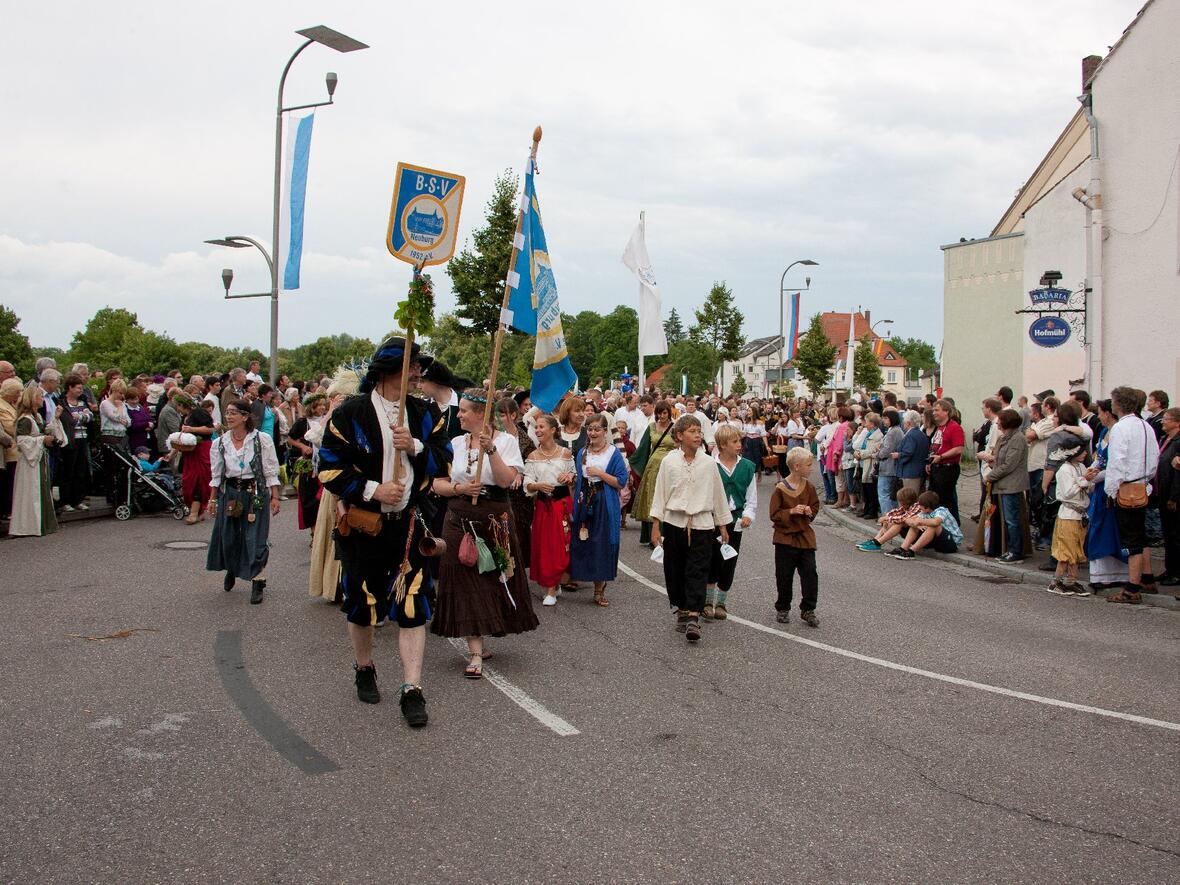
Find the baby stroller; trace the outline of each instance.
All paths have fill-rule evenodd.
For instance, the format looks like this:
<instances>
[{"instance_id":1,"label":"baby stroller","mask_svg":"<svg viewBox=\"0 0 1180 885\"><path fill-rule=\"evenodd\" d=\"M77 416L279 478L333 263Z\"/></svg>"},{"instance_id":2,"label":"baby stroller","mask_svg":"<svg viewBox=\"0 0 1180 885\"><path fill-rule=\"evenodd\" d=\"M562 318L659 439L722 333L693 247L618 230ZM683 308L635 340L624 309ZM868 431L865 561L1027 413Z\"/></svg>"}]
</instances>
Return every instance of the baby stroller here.
<instances>
[{"instance_id":1,"label":"baby stroller","mask_svg":"<svg viewBox=\"0 0 1180 885\"><path fill-rule=\"evenodd\" d=\"M120 449L110 446L104 446L108 463L119 474L115 483L115 517L122 522L129 519L134 512L158 512L169 509L174 519L183 519L187 512L184 503L176 492L170 476L144 471L132 455Z\"/></svg>"}]
</instances>

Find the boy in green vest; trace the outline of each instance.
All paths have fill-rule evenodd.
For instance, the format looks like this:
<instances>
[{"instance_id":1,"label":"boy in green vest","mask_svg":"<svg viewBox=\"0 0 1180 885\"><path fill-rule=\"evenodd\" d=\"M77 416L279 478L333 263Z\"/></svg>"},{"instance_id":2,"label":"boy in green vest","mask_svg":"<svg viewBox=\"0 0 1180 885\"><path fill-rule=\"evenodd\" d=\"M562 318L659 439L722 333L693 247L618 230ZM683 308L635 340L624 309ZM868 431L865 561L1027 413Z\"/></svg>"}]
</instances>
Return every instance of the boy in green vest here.
<instances>
[{"instance_id":1,"label":"boy in green vest","mask_svg":"<svg viewBox=\"0 0 1180 885\"><path fill-rule=\"evenodd\" d=\"M742 439L741 432L731 425L722 424L715 431L716 459L727 500L733 519L729 529L729 546L739 553L743 532L752 525L757 509L757 467L753 462L741 456ZM703 615L706 619L726 620L727 616L726 599L732 585L738 559L736 555L727 560L721 554L722 542L714 538Z\"/></svg>"}]
</instances>

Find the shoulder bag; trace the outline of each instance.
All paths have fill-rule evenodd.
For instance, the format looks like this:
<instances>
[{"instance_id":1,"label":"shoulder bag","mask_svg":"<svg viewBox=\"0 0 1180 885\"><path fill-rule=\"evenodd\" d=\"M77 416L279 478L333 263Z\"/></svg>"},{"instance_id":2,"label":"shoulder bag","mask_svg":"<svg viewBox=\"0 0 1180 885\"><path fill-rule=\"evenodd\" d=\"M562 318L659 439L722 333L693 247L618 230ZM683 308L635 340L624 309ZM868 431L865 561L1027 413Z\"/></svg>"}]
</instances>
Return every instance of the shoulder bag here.
<instances>
[{"instance_id":1,"label":"shoulder bag","mask_svg":"<svg viewBox=\"0 0 1180 885\"><path fill-rule=\"evenodd\" d=\"M1141 481L1121 483L1117 491L1116 502L1119 507L1126 509L1141 509L1148 506L1147 477L1145 476ZM1141 421L1144 437L1144 470L1146 473L1147 457L1147 425Z\"/></svg>"}]
</instances>

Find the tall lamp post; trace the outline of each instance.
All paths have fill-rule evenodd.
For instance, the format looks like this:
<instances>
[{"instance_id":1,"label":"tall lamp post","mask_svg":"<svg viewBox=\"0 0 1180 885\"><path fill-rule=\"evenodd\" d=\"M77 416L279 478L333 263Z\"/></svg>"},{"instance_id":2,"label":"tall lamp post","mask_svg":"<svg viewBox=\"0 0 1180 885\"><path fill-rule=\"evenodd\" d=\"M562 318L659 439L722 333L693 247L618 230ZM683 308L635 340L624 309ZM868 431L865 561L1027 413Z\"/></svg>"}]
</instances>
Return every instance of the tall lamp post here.
<instances>
[{"instance_id":1,"label":"tall lamp post","mask_svg":"<svg viewBox=\"0 0 1180 885\"><path fill-rule=\"evenodd\" d=\"M210 244L241 248L252 245L259 249L267 260L271 278L271 292L239 296L229 296L229 289L233 276L232 270L223 270L222 276L226 291L226 297L263 297L269 293L271 300L269 381L273 387L277 379L279 268L280 209L282 180L282 148L283 114L289 111L314 108L334 104L334 95L338 82L337 74L330 72L326 74L325 83L329 97L327 101L284 107L283 102L285 83L289 71L296 58L311 44L318 43L339 52L345 53L368 48L366 44L325 26L315 26L295 32L306 39L290 57L283 68L279 83L275 117L275 141L272 230L272 242L269 254L261 244L247 237L235 236L217 240L206 240Z\"/></svg>"},{"instance_id":2,"label":"tall lamp post","mask_svg":"<svg viewBox=\"0 0 1180 885\"><path fill-rule=\"evenodd\" d=\"M810 259L802 259L791 262L784 271L780 279L780 353L778 382L781 385L786 358L786 348L784 320L785 280L787 274L795 265L812 266L818 266L818 262ZM809 290L811 279L807 276L805 288ZM791 291L803 291L803 289Z\"/></svg>"}]
</instances>

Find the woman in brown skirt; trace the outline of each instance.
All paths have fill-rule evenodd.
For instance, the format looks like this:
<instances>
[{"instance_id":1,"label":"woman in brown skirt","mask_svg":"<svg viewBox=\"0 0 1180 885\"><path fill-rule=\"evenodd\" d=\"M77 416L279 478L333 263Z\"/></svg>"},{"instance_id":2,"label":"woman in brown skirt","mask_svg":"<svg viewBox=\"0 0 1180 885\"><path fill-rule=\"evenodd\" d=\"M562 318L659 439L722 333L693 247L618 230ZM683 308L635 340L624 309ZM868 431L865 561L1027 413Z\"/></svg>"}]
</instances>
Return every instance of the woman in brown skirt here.
<instances>
[{"instance_id":1,"label":"woman in brown skirt","mask_svg":"<svg viewBox=\"0 0 1180 885\"><path fill-rule=\"evenodd\" d=\"M524 465L517 436L503 432L491 432L482 427L487 394L478 387L462 393L457 411L464 434L452 440L453 458L450 479L434 479L434 493L449 499L443 537L447 547L440 560L437 607L432 622L432 633L446 637L466 637L471 660L463 675L472 679L481 678L484 653L483 637L530 631L537 626L516 527L507 491L523 472ZM464 544L465 534L482 540L488 551L471 565L463 562L478 545ZM475 480L481 456L483 465L479 482Z\"/></svg>"}]
</instances>

